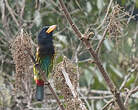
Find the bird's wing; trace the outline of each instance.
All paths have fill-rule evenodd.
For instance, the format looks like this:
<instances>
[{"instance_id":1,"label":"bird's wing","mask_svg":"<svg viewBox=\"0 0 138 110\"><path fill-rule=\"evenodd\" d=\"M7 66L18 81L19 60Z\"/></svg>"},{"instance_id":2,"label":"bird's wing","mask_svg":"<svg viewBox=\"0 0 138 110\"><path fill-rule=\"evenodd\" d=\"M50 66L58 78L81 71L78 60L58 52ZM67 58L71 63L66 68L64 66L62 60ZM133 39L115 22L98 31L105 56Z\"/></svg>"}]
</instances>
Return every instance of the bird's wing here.
<instances>
[{"instance_id":1,"label":"bird's wing","mask_svg":"<svg viewBox=\"0 0 138 110\"><path fill-rule=\"evenodd\" d=\"M36 68L34 63L33 69L34 73L34 79L35 81L38 80L42 79L40 75L38 70ZM36 53L35 58L36 64L39 64L40 60L39 54L38 51L39 53L38 49L39 49L38 47Z\"/></svg>"},{"instance_id":2,"label":"bird's wing","mask_svg":"<svg viewBox=\"0 0 138 110\"><path fill-rule=\"evenodd\" d=\"M37 48L36 55L36 63L40 65L41 69L46 72L46 76L48 77L50 72L52 71L54 58L55 55L54 54L52 55L40 55L39 50L39 48Z\"/></svg>"}]
</instances>

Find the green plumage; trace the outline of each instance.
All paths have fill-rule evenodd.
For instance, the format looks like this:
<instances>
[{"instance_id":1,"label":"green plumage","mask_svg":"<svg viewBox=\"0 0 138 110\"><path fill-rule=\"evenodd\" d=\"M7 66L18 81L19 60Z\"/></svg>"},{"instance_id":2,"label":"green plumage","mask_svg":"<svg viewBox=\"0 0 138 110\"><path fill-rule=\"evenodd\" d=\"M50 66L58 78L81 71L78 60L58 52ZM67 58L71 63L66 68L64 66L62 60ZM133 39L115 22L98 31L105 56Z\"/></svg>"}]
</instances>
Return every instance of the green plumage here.
<instances>
[{"instance_id":1,"label":"green plumage","mask_svg":"<svg viewBox=\"0 0 138 110\"><path fill-rule=\"evenodd\" d=\"M52 60L53 60L51 56L47 56L44 58L40 58L40 65L42 70L45 71L47 77L48 77L50 69L52 68L50 68L52 65Z\"/></svg>"},{"instance_id":2,"label":"green plumage","mask_svg":"<svg viewBox=\"0 0 138 110\"><path fill-rule=\"evenodd\" d=\"M44 76L48 78L49 74L52 69L54 55L55 53L53 43L52 33L51 29L54 27L48 27L47 26L43 28L40 32L38 36L38 47L36 53L36 63L40 65L42 71L43 71L47 74ZM44 82L42 77L38 70L37 70L34 65L34 79L36 82L37 87L36 88L36 98L38 101L42 101L43 100L44 92ZM47 32L51 31L50 33L46 33L46 32L49 28L49 31Z\"/></svg>"},{"instance_id":3,"label":"green plumage","mask_svg":"<svg viewBox=\"0 0 138 110\"><path fill-rule=\"evenodd\" d=\"M43 100L44 94L44 83L43 85L44 81L42 80L42 76L38 73L40 72L36 70L34 66L34 75L37 86L36 89L36 99L39 101ZM37 63L39 64L41 68L46 74L45 78L46 76L48 78L50 71L52 68L53 61L53 57L52 56L40 57L38 55L36 59L39 59Z\"/></svg>"}]
</instances>

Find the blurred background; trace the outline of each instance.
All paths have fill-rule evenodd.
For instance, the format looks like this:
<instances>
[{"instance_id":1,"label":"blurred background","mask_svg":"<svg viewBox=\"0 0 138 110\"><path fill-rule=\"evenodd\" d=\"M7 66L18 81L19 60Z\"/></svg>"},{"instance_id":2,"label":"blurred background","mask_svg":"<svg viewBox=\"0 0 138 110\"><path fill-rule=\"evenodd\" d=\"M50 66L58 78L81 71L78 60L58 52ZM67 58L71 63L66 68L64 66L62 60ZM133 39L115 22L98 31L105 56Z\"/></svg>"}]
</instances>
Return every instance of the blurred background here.
<instances>
[{"instance_id":1,"label":"blurred background","mask_svg":"<svg viewBox=\"0 0 138 110\"><path fill-rule=\"evenodd\" d=\"M87 102L86 106L91 110L98 110L102 108L111 97L108 91L108 88L101 74L93 63L93 60L83 44L78 39L64 16L63 12L61 10L58 0L0 0L0 108L4 110L9 109L7 110L13 109L16 102L11 93L14 87L15 79L15 67L10 50L10 45L19 31L24 28L32 37L34 48L37 43L36 39L39 32L43 26L56 24L57 28L54 34L54 42L56 49L56 60L55 65L62 60L63 56L67 56L71 60L79 67L80 78L79 83L80 86L79 89L85 104ZM138 0L114 0L110 8L109 14L109 18L100 26L104 18L108 6L110 1L108 0L64 0L64 2L71 15L73 20L76 24L82 33L89 31L95 34L91 36L90 41L94 49L96 49L99 40L102 36L103 32L107 26L108 20L112 14L112 10L119 4L119 8L123 10L124 12L120 12L119 16L117 16L120 24L116 24L119 26L117 31L114 32L114 29L109 30L107 34L103 44L99 52L99 56L102 62L105 69L109 74L111 78L118 88L120 88L124 79L126 79L126 83L120 90L125 93L128 90L130 90L137 86L138 86ZM137 110L138 106L138 91L132 95L128 105L129 110ZM37 103L31 106L34 107L44 107L44 104L37 104ZM131 16L124 15L126 11Z\"/></svg>"}]
</instances>

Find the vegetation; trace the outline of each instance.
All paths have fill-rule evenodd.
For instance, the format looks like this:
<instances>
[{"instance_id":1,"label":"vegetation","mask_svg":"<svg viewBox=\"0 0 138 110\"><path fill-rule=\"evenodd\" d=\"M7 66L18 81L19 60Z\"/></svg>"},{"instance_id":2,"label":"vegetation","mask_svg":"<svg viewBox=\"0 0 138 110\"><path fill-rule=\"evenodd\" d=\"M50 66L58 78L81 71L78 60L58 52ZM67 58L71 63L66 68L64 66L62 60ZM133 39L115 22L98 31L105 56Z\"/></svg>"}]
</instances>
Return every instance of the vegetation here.
<instances>
[{"instance_id":1,"label":"vegetation","mask_svg":"<svg viewBox=\"0 0 138 110\"><path fill-rule=\"evenodd\" d=\"M103 75L99 68L99 64L97 64L97 60L90 55L94 55L89 50L88 42L96 54L97 57L100 61L105 71L109 76L113 85L116 87L125 106L129 110L137 110L138 102L138 30L138 0L115 0L117 1L109 0L64 0L65 5L69 13L74 24L80 32L81 39L79 41L78 35L69 22L63 8L61 8L61 0L1 0L0 3L0 71L0 109L23 110L38 108L57 110L59 107L55 98L46 85L47 90L45 92L45 99L42 103L35 100L35 85L33 81L33 73L32 69L33 63L31 60L30 56L23 52L27 49L31 50L31 54L34 55L37 44L37 35L43 26L57 24L57 29L54 35L54 42L56 50L56 54L54 64L53 74L50 76L49 81L59 98L65 109L70 110L76 109L81 110L81 109L96 110L102 109L103 110L114 110L119 109L116 102L118 101L113 98L116 95ZM21 40L20 35L26 36L26 45L20 45ZM22 33L22 28L27 34ZM82 108L78 107L77 104L83 106ZM21 73L18 68L22 68ZM29 45L29 48L24 46ZM86 46L84 45L86 39ZM15 50L22 50L20 52ZM20 62L14 62L18 60Z\"/></svg>"}]
</instances>

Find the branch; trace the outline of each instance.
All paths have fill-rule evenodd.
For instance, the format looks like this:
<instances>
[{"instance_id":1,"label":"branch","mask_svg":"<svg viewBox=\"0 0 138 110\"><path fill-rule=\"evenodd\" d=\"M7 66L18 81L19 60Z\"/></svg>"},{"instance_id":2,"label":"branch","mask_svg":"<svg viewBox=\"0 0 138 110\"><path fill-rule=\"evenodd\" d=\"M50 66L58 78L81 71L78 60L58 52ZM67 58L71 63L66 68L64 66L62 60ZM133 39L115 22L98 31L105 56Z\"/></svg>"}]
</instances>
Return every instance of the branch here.
<instances>
[{"instance_id":1,"label":"branch","mask_svg":"<svg viewBox=\"0 0 138 110\"><path fill-rule=\"evenodd\" d=\"M128 96L127 94L126 99L124 103L125 107L128 103L128 100L132 94L136 93L137 91L138 93L138 86L128 92Z\"/></svg>"},{"instance_id":2,"label":"branch","mask_svg":"<svg viewBox=\"0 0 138 110\"><path fill-rule=\"evenodd\" d=\"M40 4L40 1L39 0L35 0L36 4L35 5L35 9L38 9Z\"/></svg>"},{"instance_id":3,"label":"branch","mask_svg":"<svg viewBox=\"0 0 138 110\"><path fill-rule=\"evenodd\" d=\"M79 93L82 98L80 99L83 99L87 106L89 110L91 110L91 107L88 101L85 99L87 99L79 90Z\"/></svg>"},{"instance_id":4,"label":"branch","mask_svg":"<svg viewBox=\"0 0 138 110\"><path fill-rule=\"evenodd\" d=\"M80 63L85 63L86 62L91 63L95 63L95 61L93 59L89 58L90 59L86 59L78 61Z\"/></svg>"},{"instance_id":5,"label":"branch","mask_svg":"<svg viewBox=\"0 0 138 110\"><path fill-rule=\"evenodd\" d=\"M20 18L22 21L23 18L25 6L25 0L23 0L22 3L22 5L20 13Z\"/></svg>"},{"instance_id":6,"label":"branch","mask_svg":"<svg viewBox=\"0 0 138 110\"><path fill-rule=\"evenodd\" d=\"M83 88L82 88L78 90L80 91L78 92L82 92L83 94L90 95L90 94L94 95L95 94L99 96L103 96L107 95L105 96L113 94L109 91L101 90L91 90ZM122 92L120 95L122 95L120 96L125 98L126 96L126 92ZM134 98L137 99L138 99L138 96L135 96L131 95L130 97L134 99Z\"/></svg>"},{"instance_id":7,"label":"branch","mask_svg":"<svg viewBox=\"0 0 138 110\"><path fill-rule=\"evenodd\" d=\"M108 99L113 99L113 95L107 95L105 96L86 96L81 98L84 98L93 100L97 100Z\"/></svg>"},{"instance_id":8,"label":"branch","mask_svg":"<svg viewBox=\"0 0 138 110\"><path fill-rule=\"evenodd\" d=\"M115 101L112 99L107 103L106 104L102 109L102 110L106 110L107 107Z\"/></svg>"},{"instance_id":9,"label":"branch","mask_svg":"<svg viewBox=\"0 0 138 110\"><path fill-rule=\"evenodd\" d=\"M19 26L19 24L15 16L14 15L12 8L10 7L7 0L5 0L6 6L7 7L9 12L11 15L17 26Z\"/></svg>"},{"instance_id":10,"label":"branch","mask_svg":"<svg viewBox=\"0 0 138 110\"><path fill-rule=\"evenodd\" d=\"M127 83L128 79L131 75L131 73L130 73L124 77L124 80L121 85L119 89L120 90L122 90L122 87L123 89L126 83Z\"/></svg>"},{"instance_id":11,"label":"branch","mask_svg":"<svg viewBox=\"0 0 138 110\"><path fill-rule=\"evenodd\" d=\"M116 87L112 81L103 67L103 65L102 65L100 60L94 50L91 46L91 45L88 40L87 38L86 40L87 36L82 36L81 32L79 31L77 27L73 22L71 17L64 3L63 4L63 0L59 0L61 7L67 20L71 26L78 38L80 38L85 45L88 50L93 58L94 58L95 62L97 65L100 71L103 76L104 80L105 78L106 83L110 89L115 98L115 100L120 108L122 110L126 110L121 100L120 94Z\"/></svg>"},{"instance_id":12,"label":"branch","mask_svg":"<svg viewBox=\"0 0 138 110\"><path fill-rule=\"evenodd\" d=\"M73 85L72 84L68 75L68 72L67 74L65 70L62 66L62 72L66 81L67 85L68 85L70 90L71 90L73 97L76 98L77 96L77 94Z\"/></svg>"},{"instance_id":13,"label":"branch","mask_svg":"<svg viewBox=\"0 0 138 110\"><path fill-rule=\"evenodd\" d=\"M1 15L3 27L5 29L5 33L3 30L4 33L0 32L6 37L3 37L3 39L8 39L5 41L10 41L11 35L11 33L9 31L9 25L7 20L6 11L6 7L5 0L2 0L1 5L0 9L1 7L1 14L3 15Z\"/></svg>"},{"instance_id":14,"label":"branch","mask_svg":"<svg viewBox=\"0 0 138 110\"><path fill-rule=\"evenodd\" d=\"M100 90L90 90L85 88L82 88L78 90L82 92L85 94L90 93L88 94L92 94L105 95L110 95L112 93L110 91Z\"/></svg>"},{"instance_id":15,"label":"branch","mask_svg":"<svg viewBox=\"0 0 138 110\"><path fill-rule=\"evenodd\" d=\"M62 8L63 13L64 11L65 16L67 19L72 28L78 37L81 38L82 36L81 32L79 30L73 22L71 17L69 13L68 12L68 11L65 6L63 2L63 0L59 0L60 4Z\"/></svg>"},{"instance_id":16,"label":"branch","mask_svg":"<svg viewBox=\"0 0 138 110\"><path fill-rule=\"evenodd\" d=\"M55 98L61 110L65 110L57 95L53 89L49 81L46 79L45 74L41 69L40 65L38 64L36 64L34 57L31 55L29 51L28 52L28 53L30 56L32 60L35 65L35 66L39 71L42 76L43 76L43 81L44 79L45 83L48 87Z\"/></svg>"},{"instance_id":17,"label":"branch","mask_svg":"<svg viewBox=\"0 0 138 110\"><path fill-rule=\"evenodd\" d=\"M5 8L5 4L4 0L2 0L1 5L0 9L1 7L1 13L2 15L1 16L3 25L5 26L6 20L5 12L6 12Z\"/></svg>"},{"instance_id":18,"label":"branch","mask_svg":"<svg viewBox=\"0 0 138 110\"><path fill-rule=\"evenodd\" d=\"M107 8L107 11L105 16L102 22L98 27L97 29L99 29L104 23L107 18L107 17L109 13L110 8L112 4L113 0L110 0L110 2Z\"/></svg>"},{"instance_id":19,"label":"branch","mask_svg":"<svg viewBox=\"0 0 138 110\"><path fill-rule=\"evenodd\" d=\"M108 26L111 24L109 23L105 30L104 31L104 32L100 41L99 42L95 52L98 54L99 50L102 45L103 41L105 40L106 34L108 30Z\"/></svg>"}]
</instances>

